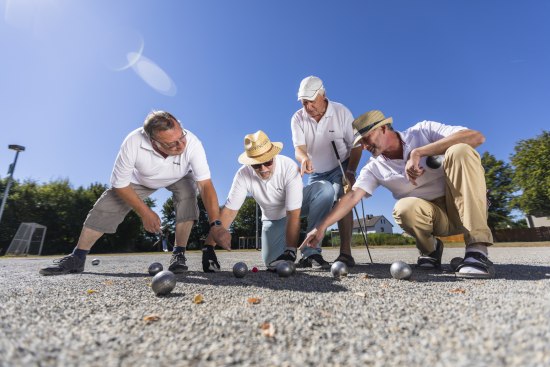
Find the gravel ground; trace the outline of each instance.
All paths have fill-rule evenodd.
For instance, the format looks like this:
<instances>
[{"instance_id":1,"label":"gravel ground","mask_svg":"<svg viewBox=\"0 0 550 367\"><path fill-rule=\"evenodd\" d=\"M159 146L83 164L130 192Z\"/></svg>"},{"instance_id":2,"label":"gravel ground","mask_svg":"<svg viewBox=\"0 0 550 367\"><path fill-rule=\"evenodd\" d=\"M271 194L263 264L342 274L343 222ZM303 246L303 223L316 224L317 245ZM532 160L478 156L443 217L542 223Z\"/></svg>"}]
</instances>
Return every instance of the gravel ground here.
<instances>
[{"instance_id":1,"label":"gravel ground","mask_svg":"<svg viewBox=\"0 0 550 367\"><path fill-rule=\"evenodd\" d=\"M200 271L200 252L187 252L189 272L178 276L176 288L169 296L158 297L152 292L147 267L153 260L168 264L169 254L158 254L88 256L85 273L52 277L39 276L38 269L51 262L51 258L0 258L0 366L287 366L304 365L335 366L550 366L550 247L504 247L491 249L491 258L496 264L497 278L488 280L463 280L446 271L430 272L415 270L410 281L391 279L389 266L396 259L415 264L417 254L414 248L370 248L375 264L366 264L368 257L365 248L354 248L354 255L361 263L352 269L349 277L338 280L325 271L299 269L295 276L285 278L266 272L256 251L217 252L223 272L208 275ZM237 280L230 271L236 261L245 261L249 267L258 266L260 271ZM444 262L464 253L460 248L447 248L444 254ZM324 251L326 260L333 260L338 254L332 249ZM192 302L198 293L205 297L202 305ZM99 266L91 266L91 258L100 258ZM159 320L147 322L144 317L157 315ZM249 304L248 298L259 298L259 304Z\"/></svg>"}]
</instances>

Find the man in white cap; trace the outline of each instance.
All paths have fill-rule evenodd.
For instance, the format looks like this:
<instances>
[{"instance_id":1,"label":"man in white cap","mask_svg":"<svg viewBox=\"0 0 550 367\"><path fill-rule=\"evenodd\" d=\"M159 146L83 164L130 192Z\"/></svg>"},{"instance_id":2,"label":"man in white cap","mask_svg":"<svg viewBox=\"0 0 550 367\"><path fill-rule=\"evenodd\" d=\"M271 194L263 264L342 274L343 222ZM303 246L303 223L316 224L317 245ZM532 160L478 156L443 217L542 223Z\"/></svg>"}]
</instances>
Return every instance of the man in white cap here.
<instances>
[{"instance_id":1,"label":"man in white cap","mask_svg":"<svg viewBox=\"0 0 550 367\"><path fill-rule=\"evenodd\" d=\"M487 205L485 176L480 157L475 148L486 140L481 133L461 126L451 126L431 121L423 121L402 132L394 131L392 127L392 117L386 118L381 111L374 110L366 113L355 120L353 124L356 131L355 143L360 142L364 150L368 150L373 156L363 168L351 192L346 195L317 228L309 233L303 244L313 246L320 240L326 228L344 215L364 196L370 197L379 185L388 188L397 200L393 213L395 220L404 230L415 238L420 254L417 263L418 268L431 269L440 268L443 249L443 242L435 236L463 234L466 245L464 260L454 269L458 276L472 278L486 278L494 276L494 265L488 258L488 246L492 245L493 239L487 223ZM433 156L440 156L441 162L433 164Z\"/></svg>"},{"instance_id":2,"label":"man in white cap","mask_svg":"<svg viewBox=\"0 0 550 367\"><path fill-rule=\"evenodd\" d=\"M304 188L297 166L292 159L279 154L284 144L277 142L272 142L264 132L260 130L255 133L246 135L244 139L245 152L239 156L238 161L243 165L236 173L225 205L221 211L221 221L224 228L228 228L235 218L247 195L251 195L256 201L262 210L262 258L269 270L274 270L279 263L285 261L295 262L296 256L296 249L299 241L300 221L300 216L308 216L308 232L332 209L333 197L333 188L328 182L319 182ZM209 236L205 244L212 246L216 244L214 239ZM314 261L313 266L327 268L324 264Z\"/></svg>"},{"instance_id":3,"label":"man in white cap","mask_svg":"<svg viewBox=\"0 0 550 367\"><path fill-rule=\"evenodd\" d=\"M291 120L292 139L295 150L295 158L299 162L301 174L309 174L308 185L322 181L328 181L334 186L334 201L338 200L355 182L355 172L360 160L362 151L360 146L354 148L353 141L353 115L344 105L328 100L324 86L320 78L310 75L301 81L298 93L298 100L304 106L294 114ZM335 261L342 261L350 267L356 265L351 253L351 244L353 221L351 207L349 213L342 217L338 224L341 242L340 254ZM315 251L303 247L301 262L307 265ZM334 143L345 171L345 178L349 184L348 188L344 188L342 183L344 178L333 148Z\"/></svg>"},{"instance_id":4,"label":"man in white cap","mask_svg":"<svg viewBox=\"0 0 550 367\"><path fill-rule=\"evenodd\" d=\"M161 233L161 222L159 216L145 204L144 199L160 188L165 188L172 192L176 214L175 243L168 270L177 274L187 270L185 251L192 226L198 220L199 212L197 204L197 185L211 224L210 233L221 246L229 247L231 238L229 232L221 226L219 219L219 205L216 192L212 182L206 156L201 142L193 133L183 128L180 122L170 113L163 111L153 111L146 117L143 126L131 132L125 139L120 148L111 177L111 187L103 193L89 213L84 223L77 245L71 254L55 261L53 265L40 269L40 275L56 275L72 273L79 273L83 271L87 254L98 239L105 233L114 233L128 212L132 209L140 216L145 230L152 233ZM217 265L216 255L206 251L203 254L203 269L208 272L211 264Z\"/></svg>"}]
</instances>

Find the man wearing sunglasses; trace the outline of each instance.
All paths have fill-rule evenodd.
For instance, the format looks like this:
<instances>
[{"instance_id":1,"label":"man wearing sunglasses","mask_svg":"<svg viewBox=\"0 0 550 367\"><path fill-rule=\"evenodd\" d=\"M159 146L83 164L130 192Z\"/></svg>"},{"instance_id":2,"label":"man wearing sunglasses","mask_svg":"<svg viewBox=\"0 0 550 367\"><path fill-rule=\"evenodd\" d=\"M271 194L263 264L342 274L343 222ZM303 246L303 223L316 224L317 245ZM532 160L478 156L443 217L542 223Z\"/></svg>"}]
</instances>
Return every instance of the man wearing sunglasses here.
<instances>
[{"instance_id":1,"label":"man wearing sunglasses","mask_svg":"<svg viewBox=\"0 0 550 367\"><path fill-rule=\"evenodd\" d=\"M217 194L210 178L210 173L204 149L199 139L189 131L184 129L176 118L168 112L154 111L147 116L142 127L135 130L126 137L117 156L111 177L111 187L103 193L89 213L84 223L77 245L72 254L54 261L54 264L40 270L41 275L55 275L71 273L79 273L83 271L86 257L91 248L104 233L114 233L128 212L132 209L140 216L145 230L152 233L159 233L161 229L161 221L158 215L142 201L160 188L165 188L172 192L176 213L175 246L168 270L178 274L187 270L185 250L190 231L199 214L196 193L198 187L211 223L210 234L220 246L230 247L230 233L220 225ZM219 267L215 254L203 252L203 269L208 272L213 265Z\"/></svg>"},{"instance_id":2,"label":"man wearing sunglasses","mask_svg":"<svg viewBox=\"0 0 550 367\"><path fill-rule=\"evenodd\" d=\"M225 205L221 212L221 220L224 228L228 228L235 218L247 195L251 195L259 205L262 210L262 259L269 270L274 270L279 263L285 261L295 262L300 229L300 216L308 216L308 231L313 228L330 210L332 206L334 193L332 186L327 182L319 182L304 188L296 163L290 158L279 154L283 146L281 142L271 142L267 135L261 130L253 134L246 135L244 140L245 152L240 155L238 161L243 165L236 173ZM212 246L216 243L210 235L206 243ZM320 252L319 248L309 249L313 252Z\"/></svg>"},{"instance_id":3,"label":"man wearing sunglasses","mask_svg":"<svg viewBox=\"0 0 550 367\"><path fill-rule=\"evenodd\" d=\"M315 76L310 76L303 79L300 85L298 93L298 100L304 106L294 114L291 120L292 139L295 150L295 157L301 167L301 175L309 174L308 185L322 181L329 182L333 185L335 202L344 194L343 174L332 146L334 144L335 148L342 159L342 165L345 172L345 179L348 183L346 191L355 183L355 172L360 160L362 151L360 146L354 148L353 141L353 115L344 105L327 99L325 89L322 80ZM351 244L353 221L351 210L338 222L338 226L341 240L340 254L335 261L342 261L350 267L356 265L351 253ZM310 250L304 249L304 257L301 261L306 265L317 260L327 263L324 259L317 257L311 258L309 254Z\"/></svg>"}]
</instances>

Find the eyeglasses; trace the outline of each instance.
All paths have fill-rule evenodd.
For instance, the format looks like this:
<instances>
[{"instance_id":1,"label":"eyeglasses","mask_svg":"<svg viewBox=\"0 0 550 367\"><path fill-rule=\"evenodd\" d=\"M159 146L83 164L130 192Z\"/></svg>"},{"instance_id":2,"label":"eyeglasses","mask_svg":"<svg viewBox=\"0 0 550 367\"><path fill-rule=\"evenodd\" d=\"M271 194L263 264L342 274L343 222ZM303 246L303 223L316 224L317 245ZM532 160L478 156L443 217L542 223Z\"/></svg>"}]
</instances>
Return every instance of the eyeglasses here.
<instances>
[{"instance_id":1,"label":"eyeglasses","mask_svg":"<svg viewBox=\"0 0 550 367\"><path fill-rule=\"evenodd\" d=\"M172 149L176 148L185 141L187 133L186 131L182 129L182 135L175 141L167 143L161 142L152 138L150 139L152 140L156 143L162 147L166 149Z\"/></svg>"},{"instance_id":2,"label":"eyeglasses","mask_svg":"<svg viewBox=\"0 0 550 367\"><path fill-rule=\"evenodd\" d=\"M273 159L272 159L268 161L260 164L254 164L250 166L254 169L260 169L262 166L269 167L273 164Z\"/></svg>"}]
</instances>

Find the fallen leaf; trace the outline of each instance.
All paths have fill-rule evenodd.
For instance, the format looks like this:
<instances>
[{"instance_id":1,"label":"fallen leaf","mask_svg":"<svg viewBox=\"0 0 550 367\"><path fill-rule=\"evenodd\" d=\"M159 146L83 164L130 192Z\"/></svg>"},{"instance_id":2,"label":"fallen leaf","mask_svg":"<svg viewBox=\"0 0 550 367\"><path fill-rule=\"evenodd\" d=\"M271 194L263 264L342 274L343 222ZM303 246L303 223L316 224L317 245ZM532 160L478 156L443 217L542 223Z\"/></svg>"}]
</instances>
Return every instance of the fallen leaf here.
<instances>
[{"instance_id":1,"label":"fallen leaf","mask_svg":"<svg viewBox=\"0 0 550 367\"><path fill-rule=\"evenodd\" d=\"M204 297L200 294L196 294L193 299L193 303L198 304L200 304L204 302Z\"/></svg>"},{"instance_id":2,"label":"fallen leaf","mask_svg":"<svg viewBox=\"0 0 550 367\"><path fill-rule=\"evenodd\" d=\"M258 304L262 301L261 300L260 298L250 297L252 298L248 298L247 301L250 304Z\"/></svg>"},{"instance_id":3,"label":"fallen leaf","mask_svg":"<svg viewBox=\"0 0 550 367\"><path fill-rule=\"evenodd\" d=\"M450 290L450 293L459 293L463 294L467 291L466 290L461 288L458 288Z\"/></svg>"},{"instance_id":4,"label":"fallen leaf","mask_svg":"<svg viewBox=\"0 0 550 367\"><path fill-rule=\"evenodd\" d=\"M366 273L363 277L363 279L368 279L369 277L368 273L367 275Z\"/></svg>"},{"instance_id":5,"label":"fallen leaf","mask_svg":"<svg viewBox=\"0 0 550 367\"><path fill-rule=\"evenodd\" d=\"M99 293L98 292L97 290L89 289L87 290L87 294Z\"/></svg>"},{"instance_id":6,"label":"fallen leaf","mask_svg":"<svg viewBox=\"0 0 550 367\"><path fill-rule=\"evenodd\" d=\"M149 324L150 323L155 322L159 320L160 320L160 316L156 315L157 314L153 314L144 317L143 320L144 321Z\"/></svg>"},{"instance_id":7,"label":"fallen leaf","mask_svg":"<svg viewBox=\"0 0 550 367\"><path fill-rule=\"evenodd\" d=\"M262 333L265 337L274 337L275 333L275 329L273 325L274 324L268 323L270 322L266 322L260 325L260 326Z\"/></svg>"},{"instance_id":8,"label":"fallen leaf","mask_svg":"<svg viewBox=\"0 0 550 367\"><path fill-rule=\"evenodd\" d=\"M109 285L109 286L114 284L112 280L108 280L104 282L105 285Z\"/></svg>"}]
</instances>

